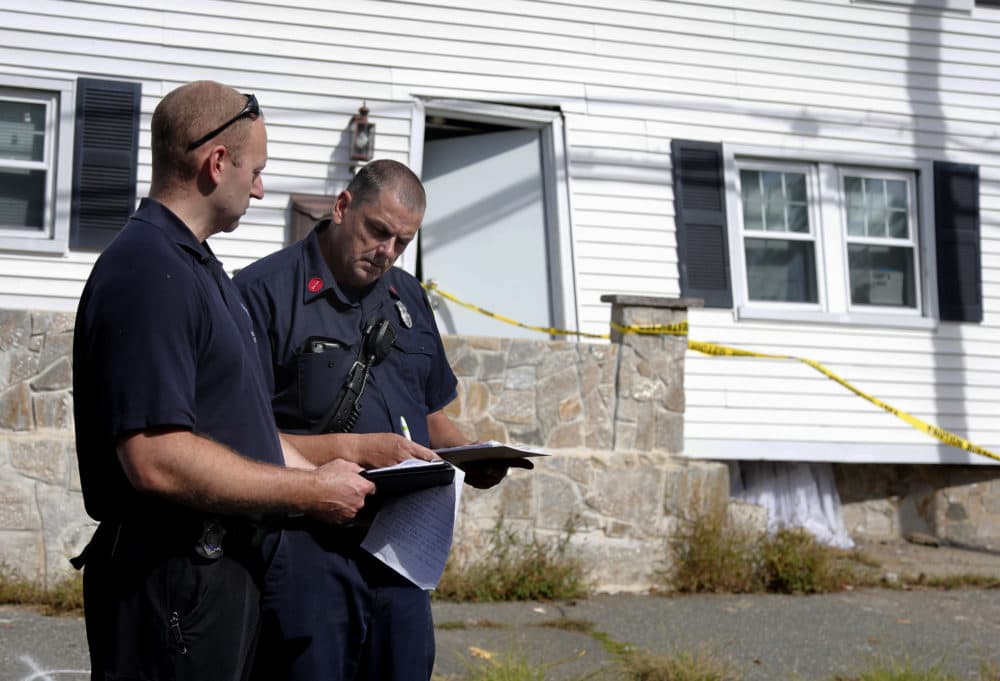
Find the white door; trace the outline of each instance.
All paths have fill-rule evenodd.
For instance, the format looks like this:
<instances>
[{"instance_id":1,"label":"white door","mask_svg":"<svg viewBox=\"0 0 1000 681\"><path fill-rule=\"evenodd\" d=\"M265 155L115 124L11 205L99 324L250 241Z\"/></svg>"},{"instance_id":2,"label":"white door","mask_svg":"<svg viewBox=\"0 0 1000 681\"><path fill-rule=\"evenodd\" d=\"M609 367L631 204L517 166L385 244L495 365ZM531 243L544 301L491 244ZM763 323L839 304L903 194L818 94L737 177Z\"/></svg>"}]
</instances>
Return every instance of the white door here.
<instances>
[{"instance_id":1,"label":"white door","mask_svg":"<svg viewBox=\"0 0 1000 681\"><path fill-rule=\"evenodd\" d=\"M423 281L434 280L441 289L475 305L527 324L550 327L552 318L542 171L541 132L537 129L521 129L427 142L424 149L423 180L427 193L427 209L420 236ZM486 336L547 338L544 334L507 324L432 295L436 308L437 322L442 333Z\"/></svg>"}]
</instances>

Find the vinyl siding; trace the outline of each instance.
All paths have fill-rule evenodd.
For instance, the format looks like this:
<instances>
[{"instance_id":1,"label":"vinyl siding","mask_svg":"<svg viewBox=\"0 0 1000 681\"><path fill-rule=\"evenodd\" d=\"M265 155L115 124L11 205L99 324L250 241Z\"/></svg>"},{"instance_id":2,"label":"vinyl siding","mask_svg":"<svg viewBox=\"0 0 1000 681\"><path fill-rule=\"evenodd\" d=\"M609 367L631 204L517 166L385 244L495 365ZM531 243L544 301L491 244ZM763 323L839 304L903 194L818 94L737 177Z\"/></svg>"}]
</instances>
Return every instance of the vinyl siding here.
<instances>
[{"instance_id":1,"label":"vinyl siding","mask_svg":"<svg viewBox=\"0 0 1000 681\"><path fill-rule=\"evenodd\" d=\"M510 105L559 105L564 115L576 301L575 316L584 332L606 332L609 312L602 293L679 296L670 153L671 139L682 138L801 154L802 161L826 154L904 163L943 160L980 165L984 322L978 325L945 323L926 329L734 319L732 311L692 310L691 338L815 359L868 393L985 446L1000 450L1000 333L1000 137L995 117L1000 107L1000 9L977 7L971 15L831 0L661 2L653 0L550 2L543 1L257 2L177 0L164 12L134 0L80 2L13 0L0 9L0 84L12 76L74 79L80 75L138 80L143 84L138 193L145 195L150 178L149 119L160 96L189 79L213 78L258 95L268 120L269 151L264 200L254 203L236 232L213 237L214 248L229 269L236 269L282 246L289 193L336 193L349 177L346 150L350 117L366 99L377 127L377 154L406 162L421 155L410 146L416 97L481 99ZM708 357L688 354L686 434L690 451L758 455L774 442L829 457L840 446L876 459L899 444L914 460L935 460L933 441L799 362ZM57 257L0 251L0 305L72 308L95 256L71 251Z\"/></svg>"}]
</instances>

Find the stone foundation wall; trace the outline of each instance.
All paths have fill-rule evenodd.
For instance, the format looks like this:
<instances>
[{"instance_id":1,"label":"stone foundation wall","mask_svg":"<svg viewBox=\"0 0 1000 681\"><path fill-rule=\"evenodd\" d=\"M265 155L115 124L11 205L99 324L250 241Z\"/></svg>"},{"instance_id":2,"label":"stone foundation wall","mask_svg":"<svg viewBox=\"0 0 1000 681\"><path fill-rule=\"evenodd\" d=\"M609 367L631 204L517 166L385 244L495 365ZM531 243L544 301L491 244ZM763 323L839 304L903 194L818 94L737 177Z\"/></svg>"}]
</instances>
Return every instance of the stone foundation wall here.
<instances>
[{"instance_id":1,"label":"stone foundation wall","mask_svg":"<svg viewBox=\"0 0 1000 681\"><path fill-rule=\"evenodd\" d=\"M515 471L500 485L485 491L464 487L461 512L455 535L453 553L460 558L482 556L489 548L489 539L498 521L521 537L555 541L565 538L567 528L572 528L568 549L588 567L590 581L604 591L638 591L650 588L655 571L668 565L667 543L681 519L710 510L726 510L729 487L728 468L720 464L683 459L664 453L617 453L582 449L554 450L552 458L537 461L534 471Z\"/></svg>"},{"instance_id":2,"label":"stone foundation wall","mask_svg":"<svg viewBox=\"0 0 1000 681\"><path fill-rule=\"evenodd\" d=\"M488 549L489 533L498 521L519 532L545 538L561 538L569 521L574 529L570 545L591 568L594 585L603 590L636 590L648 587L654 571L665 564L667 543L681 517L729 504L728 468L723 464L690 461L679 457L683 441L683 363L687 345L683 336L614 335L612 344L446 336L446 349L459 381L459 397L447 411L469 437L534 444L554 453L533 471L515 471L500 485L487 491L465 488L454 550L468 558ZM72 314L0 310L0 562L34 580L50 585L72 571L67 559L82 550L95 525L84 512L73 440L71 354L73 319ZM982 467L841 465L835 467L845 523L852 535L888 539L920 531L958 543L987 547L1000 546L1000 470ZM673 324L686 320L687 301L611 296L613 322L624 325Z\"/></svg>"},{"instance_id":3,"label":"stone foundation wall","mask_svg":"<svg viewBox=\"0 0 1000 681\"><path fill-rule=\"evenodd\" d=\"M992 549L1000 549L1000 468L980 466L837 464L834 469L846 529L853 536L882 540L909 536L914 533L926 534L947 542L972 547Z\"/></svg>"},{"instance_id":4,"label":"stone foundation wall","mask_svg":"<svg viewBox=\"0 0 1000 681\"><path fill-rule=\"evenodd\" d=\"M71 357L73 314L0 310L0 557L6 567L38 582L51 584L71 571L67 559L80 551L89 539L94 524L84 512L73 438Z\"/></svg>"},{"instance_id":5,"label":"stone foundation wall","mask_svg":"<svg viewBox=\"0 0 1000 681\"><path fill-rule=\"evenodd\" d=\"M679 457L683 441L683 362L686 346L683 336L618 336L613 344L456 337L445 337L446 350L459 381L459 397L447 411L469 437L539 445L554 454L532 471L514 471L502 484L490 490L464 489L455 549L470 557L487 548L489 532L498 520L520 532L559 537L573 518L572 548L593 568L592 580L601 589L642 589L665 559L666 542L679 518L695 509L728 502L728 470L722 464L689 462ZM9 567L34 580L51 584L71 572L67 559L82 550L95 525L84 513L73 439L71 350L73 315L37 312L0 311L0 554ZM619 324L673 324L685 321L688 301L613 297L613 314Z\"/></svg>"}]
</instances>

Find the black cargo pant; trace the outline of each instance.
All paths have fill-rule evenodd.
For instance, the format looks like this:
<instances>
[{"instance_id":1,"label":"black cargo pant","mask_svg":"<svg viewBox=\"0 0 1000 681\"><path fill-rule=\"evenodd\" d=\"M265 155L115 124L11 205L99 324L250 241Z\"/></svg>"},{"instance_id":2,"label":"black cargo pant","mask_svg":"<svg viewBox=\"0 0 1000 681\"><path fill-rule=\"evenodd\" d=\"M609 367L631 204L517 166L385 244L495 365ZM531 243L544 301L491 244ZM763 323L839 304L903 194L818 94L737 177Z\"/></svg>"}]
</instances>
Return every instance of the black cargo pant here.
<instances>
[{"instance_id":1,"label":"black cargo pant","mask_svg":"<svg viewBox=\"0 0 1000 681\"><path fill-rule=\"evenodd\" d=\"M188 532L164 531L156 525L101 523L87 551L84 572L84 604L93 681L243 681L249 677L260 622L260 547L238 539L223 541L224 555L215 559L202 558L193 549L197 537Z\"/></svg>"}]
</instances>

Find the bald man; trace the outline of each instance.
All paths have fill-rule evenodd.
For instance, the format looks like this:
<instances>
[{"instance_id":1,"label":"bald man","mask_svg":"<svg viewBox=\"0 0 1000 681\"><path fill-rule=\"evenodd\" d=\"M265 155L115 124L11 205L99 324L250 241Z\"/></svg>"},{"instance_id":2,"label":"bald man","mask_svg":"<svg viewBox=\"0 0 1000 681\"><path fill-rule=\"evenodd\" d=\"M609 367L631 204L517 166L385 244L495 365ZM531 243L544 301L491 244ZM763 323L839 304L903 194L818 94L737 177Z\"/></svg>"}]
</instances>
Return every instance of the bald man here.
<instances>
[{"instance_id":1,"label":"bald man","mask_svg":"<svg viewBox=\"0 0 1000 681\"><path fill-rule=\"evenodd\" d=\"M162 99L152 117L152 179L150 193L94 266L79 304L74 340L74 397L78 459L86 511L100 523L92 541L76 564L84 564L85 615L94 681L114 679L236 681L248 678L260 621L259 587L278 538L276 519L288 515L307 516L325 524L351 521L373 489L356 464L341 459L317 468L281 440L274 424L250 319L239 294L205 240L215 234L234 230L251 202L264 196L261 175L267 160L265 122L256 98L207 80L178 87Z\"/></svg>"}]
</instances>

